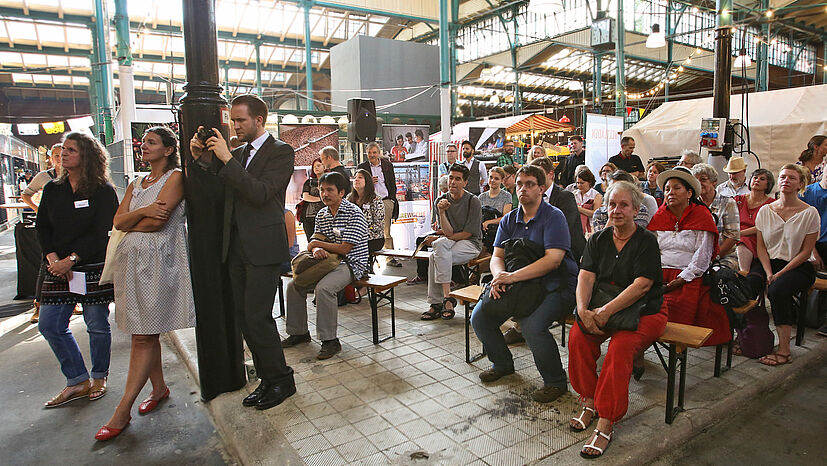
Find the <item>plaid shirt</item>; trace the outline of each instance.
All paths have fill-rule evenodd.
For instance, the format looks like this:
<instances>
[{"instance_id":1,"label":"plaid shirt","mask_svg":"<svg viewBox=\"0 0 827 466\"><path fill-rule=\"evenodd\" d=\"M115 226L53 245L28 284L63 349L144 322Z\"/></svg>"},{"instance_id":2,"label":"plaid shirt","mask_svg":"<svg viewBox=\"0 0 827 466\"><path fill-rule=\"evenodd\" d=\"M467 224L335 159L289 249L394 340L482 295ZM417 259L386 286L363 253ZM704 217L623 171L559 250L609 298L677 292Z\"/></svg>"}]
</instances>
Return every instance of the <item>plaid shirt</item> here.
<instances>
[{"instance_id":1,"label":"plaid shirt","mask_svg":"<svg viewBox=\"0 0 827 466\"><path fill-rule=\"evenodd\" d=\"M724 239L728 238L737 240L740 239L740 221L737 204L731 197L716 194L709 207L716 220L716 223L719 234L719 245ZM738 271L737 253L734 247L731 252L720 259L726 266Z\"/></svg>"},{"instance_id":2,"label":"plaid shirt","mask_svg":"<svg viewBox=\"0 0 827 466\"><path fill-rule=\"evenodd\" d=\"M335 216L331 215L330 210L326 205L317 215L316 220L315 231L324 234L333 242L339 244L345 242L353 245L349 253L345 256L344 260L351 270L356 279L360 279L367 275L369 253L368 248L368 229L366 220L361 208L343 198Z\"/></svg>"},{"instance_id":3,"label":"plaid shirt","mask_svg":"<svg viewBox=\"0 0 827 466\"><path fill-rule=\"evenodd\" d=\"M497 162L497 166L499 167L503 167L511 165L513 165L513 157L507 154L503 154L498 157Z\"/></svg>"}]
</instances>

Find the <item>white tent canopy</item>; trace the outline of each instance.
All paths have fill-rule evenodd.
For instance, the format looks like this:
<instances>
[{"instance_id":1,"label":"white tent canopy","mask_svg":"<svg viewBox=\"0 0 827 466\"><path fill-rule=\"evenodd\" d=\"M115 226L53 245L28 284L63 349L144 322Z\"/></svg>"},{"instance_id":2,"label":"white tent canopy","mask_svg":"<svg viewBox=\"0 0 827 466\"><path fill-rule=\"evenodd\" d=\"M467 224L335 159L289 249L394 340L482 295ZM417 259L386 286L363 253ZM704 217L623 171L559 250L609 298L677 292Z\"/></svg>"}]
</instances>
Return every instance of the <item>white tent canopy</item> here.
<instances>
[{"instance_id":1,"label":"white tent canopy","mask_svg":"<svg viewBox=\"0 0 827 466\"><path fill-rule=\"evenodd\" d=\"M750 149L761 159L761 166L775 172L785 163L795 162L811 137L818 134L827 134L827 84L748 94L749 122L744 122L741 114L742 95L731 96L730 117L742 119L742 123L748 123L750 131ZM700 119L712 116L713 98L704 98L664 103L622 135L634 137L636 144L636 152L645 162L652 157L679 155L683 149L699 150ZM755 158L748 154L743 154L748 164L748 173L758 167ZM712 165L721 166L723 157L713 157L718 161Z\"/></svg>"}]
</instances>

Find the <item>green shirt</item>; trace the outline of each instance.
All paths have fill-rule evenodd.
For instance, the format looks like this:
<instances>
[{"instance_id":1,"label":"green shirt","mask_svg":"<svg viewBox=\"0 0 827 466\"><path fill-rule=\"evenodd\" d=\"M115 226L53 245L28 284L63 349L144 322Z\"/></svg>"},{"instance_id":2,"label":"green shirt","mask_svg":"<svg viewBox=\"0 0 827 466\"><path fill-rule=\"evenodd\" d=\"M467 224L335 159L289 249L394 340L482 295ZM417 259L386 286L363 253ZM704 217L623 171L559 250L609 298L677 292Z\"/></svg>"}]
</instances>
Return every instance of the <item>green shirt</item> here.
<instances>
[{"instance_id":1,"label":"green shirt","mask_svg":"<svg viewBox=\"0 0 827 466\"><path fill-rule=\"evenodd\" d=\"M513 159L510 155L506 154L505 154L498 156L497 162L497 166L502 167L510 165L513 165Z\"/></svg>"}]
</instances>

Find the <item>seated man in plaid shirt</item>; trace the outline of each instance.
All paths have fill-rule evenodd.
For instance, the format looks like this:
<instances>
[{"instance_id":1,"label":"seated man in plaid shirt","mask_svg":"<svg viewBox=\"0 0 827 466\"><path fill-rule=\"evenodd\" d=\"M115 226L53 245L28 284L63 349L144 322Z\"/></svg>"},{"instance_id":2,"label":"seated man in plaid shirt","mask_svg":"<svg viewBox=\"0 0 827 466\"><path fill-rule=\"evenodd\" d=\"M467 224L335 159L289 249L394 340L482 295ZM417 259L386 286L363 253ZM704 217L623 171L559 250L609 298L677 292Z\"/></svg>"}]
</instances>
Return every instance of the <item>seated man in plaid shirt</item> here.
<instances>
[{"instance_id":1,"label":"seated man in plaid shirt","mask_svg":"<svg viewBox=\"0 0 827 466\"><path fill-rule=\"evenodd\" d=\"M307 247L318 258L327 257L328 253L336 253L345 258L337 267L326 275L316 284L315 291L317 313L316 320L317 337L323 342L317 359L327 359L341 351L341 345L337 337L337 294L353 281L367 276L368 266L367 223L361 208L343 198L349 181L337 171L323 174L319 181L320 196L325 206L317 213L315 233L325 235L331 242L312 240ZM307 320L307 295L309 290L298 289L292 281L286 288L287 314L286 329L289 337L282 341L282 347L286 348L311 341Z\"/></svg>"}]
</instances>

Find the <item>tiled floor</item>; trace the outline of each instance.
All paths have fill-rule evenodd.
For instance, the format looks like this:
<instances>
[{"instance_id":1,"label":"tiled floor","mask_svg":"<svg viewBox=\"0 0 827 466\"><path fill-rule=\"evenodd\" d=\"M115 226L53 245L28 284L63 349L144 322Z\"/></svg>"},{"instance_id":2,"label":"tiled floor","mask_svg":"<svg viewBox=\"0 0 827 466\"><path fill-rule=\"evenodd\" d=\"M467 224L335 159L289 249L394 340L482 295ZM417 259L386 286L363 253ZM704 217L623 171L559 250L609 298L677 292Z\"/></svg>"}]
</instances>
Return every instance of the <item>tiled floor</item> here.
<instances>
[{"instance_id":1,"label":"tiled floor","mask_svg":"<svg viewBox=\"0 0 827 466\"><path fill-rule=\"evenodd\" d=\"M477 374L490 365L486 358L469 365L464 362L464 316L461 307L453 320L424 322L418 318L427 307L425 301L426 285L407 286L403 284L396 288L396 338L377 345L372 344L369 306L366 298L359 304L339 307L339 335L343 348L341 353L326 361L317 361L318 341L285 350L286 357L295 372L297 394L266 414L308 465L407 463L415 452L425 453L436 464L524 464L546 457L577 443L583 443L588 435L569 432L567 421L578 412L577 395L573 392L552 403L540 404L531 399L531 390L542 386L530 352L524 344L513 346L516 374L490 384L481 383ZM665 399L665 374L654 351L647 351L647 373L640 382L630 381L630 400L627 418L656 405L661 409ZM714 352L711 348L689 351L688 391L701 381L712 377ZM390 332L389 308L380 308L380 336ZM378 272L401 276L414 274L413 263L400 268L389 268ZM308 305L311 335L315 338L314 307ZM481 347L471 331L472 354ZM563 365L567 367L567 349L559 347ZM277 319L279 330L284 337L284 320ZM735 357L733 367L748 360ZM552 330L559 343L560 328Z\"/></svg>"}]
</instances>

